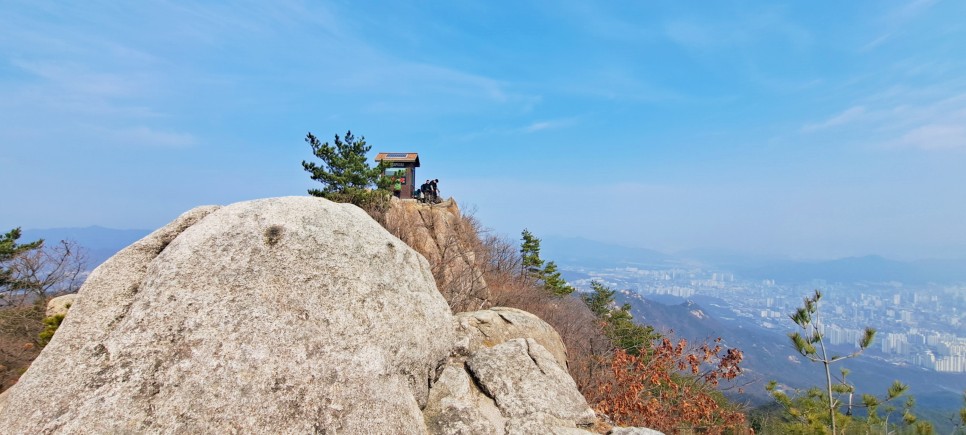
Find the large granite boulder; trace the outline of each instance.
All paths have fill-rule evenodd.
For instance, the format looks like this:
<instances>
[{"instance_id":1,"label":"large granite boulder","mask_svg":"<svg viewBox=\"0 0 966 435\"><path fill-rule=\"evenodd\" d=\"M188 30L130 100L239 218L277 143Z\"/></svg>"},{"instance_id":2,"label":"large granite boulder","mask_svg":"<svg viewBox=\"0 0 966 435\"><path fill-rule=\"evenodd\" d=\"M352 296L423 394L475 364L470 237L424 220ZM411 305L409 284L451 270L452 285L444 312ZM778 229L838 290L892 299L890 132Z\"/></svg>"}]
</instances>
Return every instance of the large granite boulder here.
<instances>
[{"instance_id":1,"label":"large granite boulder","mask_svg":"<svg viewBox=\"0 0 966 435\"><path fill-rule=\"evenodd\" d=\"M91 274L61 327L47 347L0 404L0 433L322 433L423 433L427 431L421 410L428 402L430 384L449 355L455 339L454 320L445 301L436 289L427 260L378 225L357 207L309 197L289 197L194 209L116 255Z\"/></svg>"},{"instance_id":2,"label":"large granite boulder","mask_svg":"<svg viewBox=\"0 0 966 435\"><path fill-rule=\"evenodd\" d=\"M453 315L434 284L433 268L425 258L386 231L356 207L307 197L258 200L221 207L198 207L117 254L90 275L53 340L16 385L0 396L0 433L405 433L462 434L586 433L596 418L566 370L566 350L555 330L532 314L507 307Z\"/></svg>"}]
</instances>

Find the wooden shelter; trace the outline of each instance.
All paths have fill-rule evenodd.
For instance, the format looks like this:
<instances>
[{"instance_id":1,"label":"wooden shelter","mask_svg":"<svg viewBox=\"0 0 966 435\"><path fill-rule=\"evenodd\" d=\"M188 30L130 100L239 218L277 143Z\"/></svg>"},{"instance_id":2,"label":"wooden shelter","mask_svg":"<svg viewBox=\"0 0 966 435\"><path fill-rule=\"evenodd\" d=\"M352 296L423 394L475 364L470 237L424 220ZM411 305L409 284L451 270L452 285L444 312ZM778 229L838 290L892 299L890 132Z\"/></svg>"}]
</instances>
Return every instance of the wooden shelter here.
<instances>
[{"instance_id":1,"label":"wooden shelter","mask_svg":"<svg viewBox=\"0 0 966 435\"><path fill-rule=\"evenodd\" d=\"M417 187L415 173L415 168L420 167L419 157L417 153L384 152L386 153L378 153L374 160L377 162L386 162L390 165L386 170L385 174L391 177L395 177L397 181L393 189L395 195L401 199L411 199L415 197L415 190Z\"/></svg>"}]
</instances>

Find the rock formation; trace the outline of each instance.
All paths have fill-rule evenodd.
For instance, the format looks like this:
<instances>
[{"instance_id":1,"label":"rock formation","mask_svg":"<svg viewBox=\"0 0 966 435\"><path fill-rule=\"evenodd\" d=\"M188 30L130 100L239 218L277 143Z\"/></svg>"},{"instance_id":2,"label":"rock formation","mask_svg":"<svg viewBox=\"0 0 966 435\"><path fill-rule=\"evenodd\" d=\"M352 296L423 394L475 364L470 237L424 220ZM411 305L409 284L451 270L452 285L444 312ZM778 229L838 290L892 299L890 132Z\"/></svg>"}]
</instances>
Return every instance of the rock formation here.
<instances>
[{"instance_id":1,"label":"rock formation","mask_svg":"<svg viewBox=\"0 0 966 435\"><path fill-rule=\"evenodd\" d=\"M588 433L582 428L592 426L596 417L567 371L565 350L559 336L550 326L532 314L510 308L497 307L492 309L457 314L458 339L452 357L430 390L430 400L424 411L430 432L445 434L477 434Z\"/></svg>"},{"instance_id":2,"label":"rock formation","mask_svg":"<svg viewBox=\"0 0 966 435\"><path fill-rule=\"evenodd\" d=\"M72 293L70 294L66 294L52 298L47 303L45 314L46 316L65 315L76 299L76 293Z\"/></svg>"},{"instance_id":3,"label":"rock formation","mask_svg":"<svg viewBox=\"0 0 966 435\"><path fill-rule=\"evenodd\" d=\"M325 430L343 433L418 433L424 424L420 408L427 402L429 380L449 353L454 336L450 311L435 287L425 259L385 231L359 208L312 198L292 197L245 202L217 209L213 207L195 209L116 255L92 273L56 336L11 391L0 416L0 433L82 432L97 433L166 432L195 433L237 432L274 433L310 433Z\"/></svg>"},{"instance_id":4,"label":"rock formation","mask_svg":"<svg viewBox=\"0 0 966 435\"><path fill-rule=\"evenodd\" d=\"M518 309L505 307L495 307L491 309L472 312L458 313L456 317L458 324L457 328L460 339L458 346L463 354L469 355L483 348L492 347L504 342L517 338L532 338L552 354L555 360L560 367L567 371L567 353L560 336L554 328L534 315Z\"/></svg>"},{"instance_id":5,"label":"rock formation","mask_svg":"<svg viewBox=\"0 0 966 435\"><path fill-rule=\"evenodd\" d=\"M393 200L390 208L382 219L386 228L421 254L429 261L438 288L455 312L478 310L486 304L489 294L483 275L482 267L475 253L480 241L477 233L471 222L462 216L456 202L451 198L439 204L426 204L411 200Z\"/></svg>"},{"instance_id":6,"label":"rock formation","mask_svg":"<svg viewBox=\"0 0 966 435\"><path fill-rule=\"evenodd\" d=\"M90 275L56 335L22 378L0 400L0 433L215 433L582 433L595 417L567 373L565 350L550 326L520 310L497 309L454 316L436 288L428 260L379 226L357 207L309 197L291 197L251 201L223 207L198 207L117 254Z\"/></svg>"}]
</instances>

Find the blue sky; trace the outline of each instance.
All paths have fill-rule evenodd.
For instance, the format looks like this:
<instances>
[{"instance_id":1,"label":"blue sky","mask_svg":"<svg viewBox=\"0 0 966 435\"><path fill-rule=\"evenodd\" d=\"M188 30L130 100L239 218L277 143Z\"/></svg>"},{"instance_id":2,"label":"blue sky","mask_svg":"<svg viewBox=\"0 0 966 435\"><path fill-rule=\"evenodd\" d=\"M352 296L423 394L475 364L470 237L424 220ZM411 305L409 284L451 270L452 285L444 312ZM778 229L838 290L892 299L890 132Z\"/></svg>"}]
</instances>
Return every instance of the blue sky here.
<instances>
[{"instance_id":1,"label":"blue sky","mask_svg":"<svg viewBox=\"0 0 966 435\"><path fill-rule=\"evenodd\" d=\"M193 206L303 193L313 185L299 163L311 156L303 138L308 130L325 139L350 129L379 151L419 151L423 165L417 178L440 178L442 194L453 196L495 231L515 236L525 227L540 236L572 236L668 251L709 248L806 258L827 258L875 253L897 258L966 257L966 1L743 2L573 1L525 2L223 2L7 1L0 4L0 178L4 187L0 227L40 228L97 225L119 228L157 228Z\"/></svg>"}]
</instances>

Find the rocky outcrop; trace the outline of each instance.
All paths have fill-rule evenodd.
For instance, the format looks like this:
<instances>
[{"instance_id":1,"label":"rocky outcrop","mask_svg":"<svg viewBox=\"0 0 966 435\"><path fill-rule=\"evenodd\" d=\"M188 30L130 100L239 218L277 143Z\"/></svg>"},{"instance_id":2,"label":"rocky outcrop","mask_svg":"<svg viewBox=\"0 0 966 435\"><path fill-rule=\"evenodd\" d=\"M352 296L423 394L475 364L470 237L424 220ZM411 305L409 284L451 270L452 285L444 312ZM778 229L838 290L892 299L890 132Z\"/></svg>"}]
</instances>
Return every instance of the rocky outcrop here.
<instances>
[{"instance_id":1,"label":"rocky outcrop","mask_svg":"<svg viewBox=\"0 0 966 435\"><path fill-rule=\"evenodd\" d=\"M491 396L484 394L465 368L461 360L445 366L440 376L430 389L429 401L423 412L429 431L436 434L504 434L507 419L500 410Z\"/></svg>"},{"instance_id":2,"label":"rocky outcrop","mask_svg":"<svg viewBox=\"0 0 966 435\"><path fill-rule=\"evenodd\" d=\"M45 315L49 317L57 315L66 315L76 298L76 292L55 297L49 300L46 307Z\"/></svg>"},{"instance_id":3,"label":"rocky outcrop","mask_svg":"<svg viewBox=\"0 0 966 435\"><path fill-rule=\"evenodd\" d=\"M595 416L566 370L566 355L560 338L550 326L535 316L517 309L497 307L491 309L457 314L458 339L452 358L430 390L430 400L424 412L430 432L444 434L588 433L585 429L593 425ZM547 349L558 349L557 355Z\"/></svg>"},{"instance_id":4,"label":"rocky outcrop","mask_svg":"<svg viewBox=\"0 0 966 435\"><path fill-rule=\"evenodd\" d=\"M435 288L426 259L386 232L357 207L305 197L251 201L220 208L197 208L118 254L92 273L58 333L7 396L0 420L1 433L40 433L55 432L122 433L167 432L190 433L242 432L255 433L419 433L425 431L421 407L427 403L429 382L451 350L454 338L452 313Z\"/></svg>"},{"instance_id":5,"label":"rocky outcrop","mask_svg":"<svg viewBox=\"0 0 966 435\"><path fill-rule=\"evenodd\" d=\"M534 340L553 355L554 359L561 368L567 370L567 353L560 336L554 328L533 314L518 309L505 307L495 307L490 309L456 314L457 328L460 338L458 343L461 353L469 355L486 348L517 338L530 338Z\"/></svg>"},{"instance_id":6,"label":"rocky outcrop","mask_svg":"<svg viewBox=\"0 0 966 435\"><path fill-rule=\"evenodd\" d=\"M252 201L225 206L196 208L117 254L90 275L54 338L16 385L0 396L0 433L444 433L584 433L595 417L566 371L566 352L551 326L520 310L498 308L454 316L436 288L429 262L355 207L306 196Z\"/></svg>"},{"instance_id":7,"label":"rocky outcrop","mask_svg":"<svg viewBox=\"0 0 966 435\"><path fill-rule=\"evenodd\" d=\"M411 200L397 200L393 198L391 206L382 219L385 227L392 233L411 246L428 260L439 290L455 313L479 309L485 306L490 296L483 275L482 266L476 253L480 241L476 229L470 220L462 216L456 202L451 198L438 204L426 204Z\"/></svg>"},{"instance_id":8,"label":"rocky outcrop","mask_svg":"<svg viewBox=\"0 0 966 435\"><path fill-rule=\"evenodd\" d=\"M511 340L488 349L483 349L471 356L467 362L467 367L483 391L493 398L503 414L509 418L507 425L507 433L539 433L545 428L571 428L577 425L593 425L595 415L577 389L573 379L555 361L552 354L534 340L521 338Z\"/></svg>"}]
</instances>

